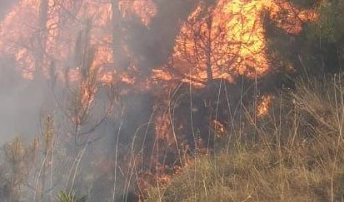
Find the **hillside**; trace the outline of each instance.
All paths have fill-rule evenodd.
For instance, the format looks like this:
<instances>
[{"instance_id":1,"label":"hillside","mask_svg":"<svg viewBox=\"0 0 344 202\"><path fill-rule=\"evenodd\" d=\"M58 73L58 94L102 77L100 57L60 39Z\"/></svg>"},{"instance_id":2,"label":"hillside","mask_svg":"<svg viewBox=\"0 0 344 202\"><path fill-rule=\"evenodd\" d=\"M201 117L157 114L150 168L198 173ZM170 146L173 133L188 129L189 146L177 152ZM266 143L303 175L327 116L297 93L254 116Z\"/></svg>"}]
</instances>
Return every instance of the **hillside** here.
<instances>
[{"instance_id":1,"label":"hillside","mask_svg":"<svg viewBox=\"0 0 344 202\"><path fill-rule=\"evenodd\" d=\"M0 202L102 202L259 201L344 201L344 128L344 0L77 0L0 0Z\"/></svg>"},{"instance_id":2,"label":"hillside","mask_svg":"<svg viewBox=\"0 0 344 202\"><path fill-rule=\"evenodd\" d=\"M322 80L318 78L297 79L295 91L286 91L275 97L273 106L270 107L269 112L255 123L251 121L252 114L247 114L240 129L226 131L228 138L225 145L221 139L220 149L212 154L195 156L188 165L184 168L182 173L174 175L166 185L156 186L150 186L145 192L146 201L265 201L342 201L344 196L343 188L344 182L344 143L343 139L344 109L344 86L342 74Z\"/></svg>"}]
</instances>

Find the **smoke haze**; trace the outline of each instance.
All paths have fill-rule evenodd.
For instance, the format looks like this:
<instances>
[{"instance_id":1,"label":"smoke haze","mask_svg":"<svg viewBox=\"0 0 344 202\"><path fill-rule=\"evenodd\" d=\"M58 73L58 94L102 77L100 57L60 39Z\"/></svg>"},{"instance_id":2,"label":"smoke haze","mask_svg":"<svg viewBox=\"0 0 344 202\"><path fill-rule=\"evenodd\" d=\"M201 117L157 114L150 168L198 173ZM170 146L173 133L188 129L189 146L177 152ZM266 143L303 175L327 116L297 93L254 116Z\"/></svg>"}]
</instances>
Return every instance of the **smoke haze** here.
<instances>
[{"instance_id":1,"label":"smoke haze","mask_svg":"<svg viewBox=\"0 0 344 202\"><path fill-rule=\"evenodd\" d=\"M254 85L245 77L256 76L259 69L268 70L267 60L264 55L265 41L262 21L254 18L272 3L260 4L256 7L255 16L249 20L231 24L227 20L251 12L245 6L245 0L239 0L242 9L232 8L226 18L215 18L214 8L222 1L219 11L224 15L226 7L232 1L200 0L151 0L146 4L138 4L139 0L128 3L130 12L126 12L122 1L113 0L108 2L86 0L78 1L56 1L53 5L47 0L23 0L19 1L1 0L0 5L0 147L21 135L29 146L36 136L40 142L31 146L38 151L36 158L28 163L32 173L26 179L33 191L24 199L44 201L64 190L75 190L82 195L88 195L91 201L123 201L136 195L140 177L150 172L159 175L164 168L171 173L184 162L177 158L181 151L192 155L196 152L199 142L207 142L211 146L211 124L215 123L225 128L229 114L223 111L229 111L240 103L251 103L253 93L248 91L249 96L240 96L242 88ZM298 30L302 23L300 17L284 14L295 22L292 31ZM241 28L248 25L242 33L230 35L230 30L239 24ZM249 64L241 69L230 66L235 62ZM17 9L15 15L5 18L13 8ZM213 18L221 21L223 27L213 23ZM229 94L234 103L228 104L223 101L228 101ZM154 177L149 177L153 184L159 180ZM240 38L248 38L247 41L234 41ZM214 114L220 105L223 110ZM191 14L196 16L188 23Z\"/></svg>"}]
</instances>

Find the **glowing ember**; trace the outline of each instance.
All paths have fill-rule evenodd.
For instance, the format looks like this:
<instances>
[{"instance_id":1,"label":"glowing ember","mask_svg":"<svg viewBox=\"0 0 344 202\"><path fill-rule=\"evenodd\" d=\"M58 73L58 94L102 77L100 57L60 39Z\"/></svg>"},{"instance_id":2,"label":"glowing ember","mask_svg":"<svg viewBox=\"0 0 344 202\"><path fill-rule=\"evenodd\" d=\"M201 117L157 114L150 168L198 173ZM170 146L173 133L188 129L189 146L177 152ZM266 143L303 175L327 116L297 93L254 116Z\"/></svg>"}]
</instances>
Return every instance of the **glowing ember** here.
<instances>
[{"instance_id":1,"label":"glowing ember","mask_svg":"<svg viewBox=\"0 0 344 202\"><path fill-rule=\"evenodd\" d=\"M272 96L263 96L261 101L258 106L257 111L257 115L258 117L262 117L266 115L267 115L268 112L271 104L273 100Z\"/></svg>"},{"instance_id":2,"label":"glowing ember","mask_svg":"<svg viewBox=\"0 0 344 202\"><path fill-rule=\"evenodd\" d=\"M216 133L217 136L221 137L226 135L226 129L224 125L217 120L213 120L211 124L211 126Z\"/></svg>"},{"instance_id":3,"label":"glowing ember","mask_svg":"<svg viewBox=\"0 0 344 202\"><path fill-rule=\"evenodd\" d=\"M168 146L175 145L173 144L178 144L174 138L172 128L170 117L171 115L168 113L162 113L164 114L160 114L156 115L155 120L155 132L157 135L157 139L159 139L167 143Z\"/></svg>"}]
</instances>

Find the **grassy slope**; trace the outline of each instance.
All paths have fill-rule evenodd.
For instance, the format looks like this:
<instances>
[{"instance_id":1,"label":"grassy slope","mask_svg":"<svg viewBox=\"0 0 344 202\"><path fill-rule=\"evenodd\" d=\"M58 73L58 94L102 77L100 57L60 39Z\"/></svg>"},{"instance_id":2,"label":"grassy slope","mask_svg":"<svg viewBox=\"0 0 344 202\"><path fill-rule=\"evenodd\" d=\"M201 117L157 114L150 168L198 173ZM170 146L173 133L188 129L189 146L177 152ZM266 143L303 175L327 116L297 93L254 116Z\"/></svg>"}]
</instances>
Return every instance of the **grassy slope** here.
<instances>
[{"instance_id":1,"label":"grassy slope","mask_svg":"<svg viewBox=\"0 0 344 202\"><path fill-rule=\"evenodd\" d=\"M274 103L268 115L254 123L248 117L245 128L239 132L228 131L228 136L232 136L227 148L221 150L214 155L195 158L194 163L185 168L183 174L175 175L170 184L163 187L150 187L145 196L147 201L279 201L344 201L344 142L342 137L344 122L344 81L337 77L328 79L309 79L305 81L297 80L297 91L283 93L274 99ZM249 141L245 137L252 135L259 137Z\"/></svg>"}]
</instances>

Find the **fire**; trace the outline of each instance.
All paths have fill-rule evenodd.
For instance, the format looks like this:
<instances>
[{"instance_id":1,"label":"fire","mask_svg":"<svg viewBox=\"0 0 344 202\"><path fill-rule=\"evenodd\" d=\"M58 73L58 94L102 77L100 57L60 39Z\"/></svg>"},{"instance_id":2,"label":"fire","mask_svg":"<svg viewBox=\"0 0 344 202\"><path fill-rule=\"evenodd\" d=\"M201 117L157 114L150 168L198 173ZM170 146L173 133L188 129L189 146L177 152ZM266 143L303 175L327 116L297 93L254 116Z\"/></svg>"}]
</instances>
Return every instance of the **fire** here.
<instances>
[{"instance_id":1,"label":"fire","mask_svg":"<svg viewBox=\"0 0 344 202\"><path fill-rule=\"evenodd\" d=\"M89 0L79 1L62 1L48 0L48 5L46 21L44 27L40 27L41 0L21 0L16 7L9 12L6 17L0 24L0 52L2 55L13 56L22 70L24 78L33 79L34 73L38 68L42 68L43 73L47 76L48 69L51 61L53 60L61 71L67 67L72 69L78 68L71 63L73 52L73 46L80 30L84 29L86 19L92 19L91 44L97 48L93 66L99 68L113 64L111 24L112 17L111 3L107 2L101 3ZM155 14L154 4L149 0L144 2L140 1L120 1L123 16L127 16L131 13L138 15L142 20L148 26L150 20ZM43 60L40 65L36 64L38 60ZM42 29L46 30L46 33L41 33ZM44 49L43 54L38 50Z\"/></svg>"},{"instance_id":2,"label":"fire","mask_svg":"<svg viewBox=\"0 0 344 202\"><path fill-rule=\"evenodd\" d=\"M74 58L78 51L74 47L80 31L86 29L88 20L92 22L90 33L90 46L95 47L94 60L92 64L92 69L97 69L99 73L97 79L104 84L110 84L119 81L132 86L141 90L152 89L156 86L161 87L160 81L169 81L190 82L194 86L203 87L209 77L214 79L223 78L231 82L235 81L236 75L245 75L251 77L261 76L269 70L269 62L265 54L266 42L263 25L264 17L269 17L282 29L291 34L297 34L301 32L303 22L315 20L317 16L313 10L301 10L285 0L219 0L217 4L210 8L201 3L198 6L182 25L180 32L176 38L174 50L170 60L162 67L152 67L152 77L147 81L140 81L137 68L133 62L128 69L120 73L114 66L114 61L119 58L114 58L113 47L112 23L112 5L110 1L99 2L90 0L75 1L67 0L63 1L47 0L48 4L46 12L41 8L43 0L21 0L7 15L0 25L0 54L14 58L22 72L23 78L34 79L36 70L40 68L47 77L51 60L55 62L58 74L62 75L65 68L69 69L66 79L76 82L80 79L80 68L75 63ZM138 17L143 25L149 28L151 22L159 11L153 0L135 0L131 1L119 0L119 6L122 17L129 21L133 18ZM124 51L131 61L137 60L128 48L124 47ZM86 92L85 90L84 96L89 100L87 95L95 92ZM42 19L46 15L46 20Z\"/></svg>"},{"instance_id":3,"label":"fire","mask_svg":"<svg viewBox=\"0 0 344 202\"><path fill-rule=\"evenodd\" d=\"M139 0L127 1L124 0L120 1L120 6L124 16L125 16L129 15L133 13L139 16L140 16L141 22L147 26L149 26L151 19L156 15L157 11L155 5L152 1L153 0Z\"/></svg>"},{"instance_id":4,"label":"fire","mask_svg":"<svg viewBox=\"0 0 344 202\"><path fill-rule=\"evenodd\" d=\"M215 131L217 136L222 137L220 136L225 136L226 134L226 129L224 125L217 120L213 120L211 124L212 129Z\"/></svg>"},{"instance_id":5,"label":"fire","mask_svg":"<svg viewBox=\"0 0 344 202\"><path fill-rule=\"evenodd\" d=\"M209 76L206 71L207 66L211 66L213 78L223 78L233 81L236 74L244 74L252 77L263 75L269 68L269 62L265 54L266 45L262 17L264 11L269 11L269 17L274 20L277 26L292 34L297 34L301 31L303 22L315 20L317 16L313 10L301 10L285 0L220 0L216 6L206 11L204 5L200 4L198 8L190 15L188 21L184 23L180 33L176 40L175 50L173 54L174 62L172 67L185 77L179 80L188 81L198 80L205 81ZM22 0L6 17L0 25L0 50L1 54L12 56L22 68L24 78L33 79L35 70L41 66L45 75L50 64L49 60L54 60L61 69L70 65L70 57L73 53L71 47L80 29L84 27L84 19L90 18L93 22L91 44L97 47L94 65L99 68L113 64L114 59L112 51L111 18L111 2L98 2L87 0L77 2L48 0L47 17L44 28L48 33L41 35L39 29L41 0ZM141 0L127 1L122 0L119 4L123 17L129 18L133 15L138 16L144 25L148 26L157 13L157 8L152 0L140 1ZM163 69L152 72L155 79L170 80L175 76L169 70ZM100 80L106 82L112 77L104 73ZM44 56L39 52L44 48ZM207 44L210 52L207 57ZM210 37L201 36L208 33ZM36 62L41 59L41 63Z\"/></svg>"},{"instance_id":6,"label":"fire","mask_svg":"<svg viewBox=\"0 0 344 202\"><path fill-rule=\"evenodd\" d=\"M21 0L7 15L0 25L0 55L11 57L15 59L25 79L34 79L36 71L40 69L44 75L48 77L49 67L53 61L56 65L57 74L63 75L65 69L69 69L65 78L72 82L82 81L77 102L85 108L93 103L94 96L97 90L94 79L84 80L81 75L82 68L75 61L76 56L80 51L75 48L78 36L82 30L88 29L87 23L91 22L89 45L94 48L94 55L91 70L97 72L97 80L108 86L118 82L134 87L139 91L150 89L156 94L161 91L161 80L171 86L172 81L191 83L195 87L203 87L208 79L217 79L221 78L233 82L238 75L244 75L252 78L264 75L269 69L270 63L265 52L267 46L263 18L268 17L272 19L278 27L291 34L299 34L302 30L302 23L315 20L318 15L312 10L303 10L296 7L285 0L219 0L215 6L209 8L203 4L199 4L185 22L181 22L181 29L175 40L175 45L169 60L162 67L151 67L152 75L149 79L144 81L140 80L135 62L141 58L134 58L128 47L123 47L125 54L131 62L128 69L121 71L114 67L115 62L122 58L114 58L113 43L115 37L112 32L113 18L111 1L102 2L90 0L75 1L71 0L60 1L48 0L48 7L45 14L40 8L41 0ZM159 11L153 0L134 0L130 1L119 0L119 5L122 17L128 21L138 18L141 25L149 29L152 21ZM165 110L154 117L156 137L164 145L156 145L153 150L162 146L166 151L168 147L177 147L178 142L174 132L173 118L170 112ZM258 117L263 117L267 113L273 97L267 96L262 98L257 113ZM226 135L226 128L219 120L213 120L210 124L219 137ZM161 175L160 179L164 184L169 182L169 176ZM81 123L81 118L78 113L74 117L76 123ZM202 148L203 143L198 140L196 147ZM189 149L179 148L182 152ZM41 20L46 14L46 20ZM156 86L160 91L155 91Z\"/></svg>"},{"instance_id":7,"label":"fire","mask_svg":"<svg viewBox=\"0 0 344 202\"><path fill-rule=\"evenodd\" d=\"M259 104L257 110L257 115L258 117L262 117L266 115L267 115L268 112L273 100L272 96L263 96L260 103Z\"/></svg>"},{"instance_id":8,"label":"fire","mask_svg":"<svg viewBox=\"0 0 344 202\"><path fill-rule=\"evenodd\" d=\"M267 72L269 68L269 62L266 56L266 40L263 22L264 15L264 11L269 11L269 16L276 24L280 28L291 34L299 34L302 30L302 23L315 20L318 17L314 10L302 10L292 6L289 2L282 0L220 0L216 7L204 14L204 9L201 4L184 24L177 39L174 55L174 68L186 75L190 74L195 78L203 80L207 80L207 66L211 67L213 74L213 78L224 78L233 82L233 76L240 74L251 77L260 76Z\"/></svg>"}]
</instances>

